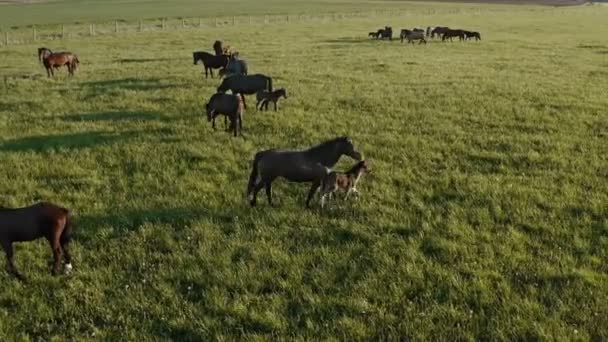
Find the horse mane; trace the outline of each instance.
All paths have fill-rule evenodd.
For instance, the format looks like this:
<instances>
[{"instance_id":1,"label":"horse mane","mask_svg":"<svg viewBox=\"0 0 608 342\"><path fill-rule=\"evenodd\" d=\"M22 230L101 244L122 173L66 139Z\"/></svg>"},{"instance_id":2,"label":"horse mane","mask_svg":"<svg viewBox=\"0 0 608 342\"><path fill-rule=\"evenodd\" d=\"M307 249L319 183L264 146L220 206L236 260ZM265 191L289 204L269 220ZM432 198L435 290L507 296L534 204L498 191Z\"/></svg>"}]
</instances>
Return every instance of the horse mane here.
<instances>
[{"instance_id":1,"label":"horse mane","mask_svg":"<svg viewBox=\"0 0 608 342\"><path fill-rule=\"evenodd\" d=\"M315 152L326 149L329 147L334 146L336 143L349 141L347 136L342 136L329 140L328 140L318 145L312 147L307 150L309 152Z\"/></svg>"}]
</instances>

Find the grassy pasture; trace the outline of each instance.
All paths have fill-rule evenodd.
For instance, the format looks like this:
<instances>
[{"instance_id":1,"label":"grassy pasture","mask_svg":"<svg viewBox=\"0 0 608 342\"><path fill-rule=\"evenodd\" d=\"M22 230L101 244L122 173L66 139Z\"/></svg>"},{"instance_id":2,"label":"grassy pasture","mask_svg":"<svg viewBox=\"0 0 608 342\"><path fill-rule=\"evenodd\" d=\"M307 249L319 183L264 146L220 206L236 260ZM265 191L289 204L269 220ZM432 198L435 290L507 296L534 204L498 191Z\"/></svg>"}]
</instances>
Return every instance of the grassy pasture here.
<instances>
[{"instance_id":1,"label":"grassy pasture","mask_svg":"<svg viewBox=\"0 0 608 342\"><path fill-rule=\"evenodd\" d=\"M7 76L0 92L0 205L21 206L39 200L52 200L74 209L78 226L74 244L75 270L70 277L51 278L49 270L50 251L45 241L16 245L16 264L30 280L23 285L0 272L0 336L14 339L115 339L298 338L451 340L456 339L608 339L608 161L606 156L608 89L607 7L546 8L474 5L482 9L500 8L501 12L422 15L385 18L133 34L13 46L0 50L0 74ZM360 201L334 203L329 211L302 209L307 187L278 181L273 188L280 208L269 209L262 196L256 209L247 208L243 196L253 153L272 147L304 148L343 133L351 136L373 165L374 174L362 179ZM201 78L201 66L192 66L191 51L209 48L217 37L238 48L253 71L273 75L275 87L286 87L290 95L278 113L246 112L243 139L212 130L202 115L202 107L219 82ZM481 30L483 41L415 46L368 40L365 33L388 23L395 28L439 24ZM64 69L55 80L47 80L34 55L38 44L77 52L83 62L74 79L68 79ZM337 169L352 165L344 158ZM443 8L459 8L463 5L442 4Z\"/></svg>"}]
</instances>

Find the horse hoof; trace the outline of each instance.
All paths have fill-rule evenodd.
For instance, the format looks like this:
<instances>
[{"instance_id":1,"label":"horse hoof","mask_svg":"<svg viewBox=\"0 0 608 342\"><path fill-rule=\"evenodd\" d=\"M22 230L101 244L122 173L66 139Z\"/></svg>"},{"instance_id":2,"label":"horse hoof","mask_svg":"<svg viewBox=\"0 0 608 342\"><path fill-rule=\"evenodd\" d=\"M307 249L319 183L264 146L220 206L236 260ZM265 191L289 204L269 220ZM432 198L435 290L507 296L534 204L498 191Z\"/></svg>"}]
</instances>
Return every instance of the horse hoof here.
<instances>
[{"instance_id":1,"label":"horse hoof","mask_svg":"<svg viewBox=\"0 0 608 342\"><path fill-rule=\"evenodd\" d=\"M72 272L73 268L72 264L70 263L69 263L65 265L65 269L64 271L66 275L68 275Z\"/></svg>"}]
</instances>

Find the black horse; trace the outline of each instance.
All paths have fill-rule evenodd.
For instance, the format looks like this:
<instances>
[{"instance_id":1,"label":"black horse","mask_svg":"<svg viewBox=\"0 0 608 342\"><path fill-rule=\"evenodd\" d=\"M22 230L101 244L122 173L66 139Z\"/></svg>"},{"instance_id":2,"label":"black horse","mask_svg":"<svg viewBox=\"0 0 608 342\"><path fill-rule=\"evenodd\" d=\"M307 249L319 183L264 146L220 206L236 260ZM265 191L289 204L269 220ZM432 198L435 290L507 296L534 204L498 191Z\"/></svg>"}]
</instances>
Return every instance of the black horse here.
<instances>
[{"instance_id":1,"label":"black horse","mask_svg":"<svg viewBox=\"0 0 608 342\"><path fill-rule=\"evenodd\" d=\"M306 207L310 207L310 202L325 176L338 161L343 154L360 161L363 156L355 149L351 140L347 137L338 137L306 150L299 151L271 149L256 153L253 162L247 189L247 197L251 206L255 206L257 194L264 186L268 198L268 202L272 206L271 184L276 178L281 177L293 182L313 182L306 201Z\"/></svg>"},{"instance_id":2,"label":"black horse","mask_svg":"<svg viewBox=\"0 0 608 342\"><path fill-rule=\"evenodd\" d=\"M435 38L436 34L439 38L442 38L442 36L446 31L450 30L449 27L443 27L437 26L439 27L435 27L431 32L431 38Z\"/></svg>"},{"instance_id":3,"label":"black horse","mask_svg":"<svg viewBox=\"0 0 608 342\"><path fill-rule=\"evenodd\" d=\"M481 40L480 34L479 32L471 31L465 31L467 30L463 31L465 36L465 40L466 40L470 39L475 38L476 41Z\"/></svg>"},{"instance_id":4,"label":"black horse","mask_svg":"<svg viewBox=\"0 0 608 342\"><path fill-rule=\"evenodd\" d=\"M383 29L379 29L377 32L377 39L383 39L388 38L389 40L393 40L392 39L393 34L392 27L387 26Z\"/></svg>"},{"instance_id":5,"label":"black horse","mask_svg":"<svg viewBox=\"0 0 608 342\"><path fill-rule=\"evenodd\" d=\"M243 102L244 108L247 108L244 95L250 95L262 90L272 91L272 80L270 77L260 74L256 74L252 75L235 75L224 79L216 91L223 94L229 90L234 94L241 94Z\"/></svg>"},{"instance_id":6,"label":"black horse","mask_svg":"<svg viewBox=\"0 0 608 342\"><path fill-rule=\"evenodd\" d=\"M235 138L238 132L242 132L242 121L243 107L240 95L223 94L217 93L212 96L206 105L206 112L208 121L212 121L212 126L215 130L215 118L219 115L223 115L230 120L230 126L227 130L233 130Z\"/></svg>"},{"instance_id":7,"label":"black horse","mask_svg":"<svg viewBox=\"0 0 608 342\"><path fill-rule=\"evenodd\" d=\"M444 41L448 38L451 42L453 37L458 37L460 41L465 40L465 35L464 30L458 29L452 30L454 29L449 29L445 31L442 36L442 41Z\"/></svg>"},{"instance_id":8,"label":"black horse","mask_svg":"<svg viewBox=\"0 0 608 342\"><path fill-rule=\"evenodd\" d=\"M206 78L208 77L208 70L210 73L213 79L213 69L225 68L228 64L229 60L229 56L223 55L217 56L203 51L199 51L193 53L194 66L200 61L202 61L204 66Z\"/></svg>"}]
</instances>

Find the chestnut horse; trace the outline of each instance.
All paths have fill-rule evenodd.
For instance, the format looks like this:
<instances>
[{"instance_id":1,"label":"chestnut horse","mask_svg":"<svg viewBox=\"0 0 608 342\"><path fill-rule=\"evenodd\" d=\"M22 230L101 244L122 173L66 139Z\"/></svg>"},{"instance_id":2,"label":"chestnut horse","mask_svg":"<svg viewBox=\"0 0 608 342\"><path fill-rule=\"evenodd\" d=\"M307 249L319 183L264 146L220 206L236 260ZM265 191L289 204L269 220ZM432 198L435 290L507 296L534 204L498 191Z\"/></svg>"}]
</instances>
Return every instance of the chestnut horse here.
<instances>
[{"instance_id":1,"label":"chestnut horse","mask_svg":"<svg viewBox=\"0 0 608 342\"><path fill-rule=\"evenodd\" d=\"M53 53L50 49L44 48L39 48L38 51L39 58L45 67L47 72L48 77L54 76L54 72L53 70L65 65L68 69L69 75L73 76L76 69L79 63L78 56L69 52L65 52Z\"/></svg>"},{"instance_id":2,"label":"chestnut horse","mask_svg":"<svg viewBox=\"0 0 608 342\"><path fill-rule=\"evenodd\" d=\"M6 254L7 262L7 271L22 281L26 279L17 271L13 261L13 242L20 242L36 240L41 237L45 237L50 243L54 257L54 264L52 268L52 274L56 276L59 272L62 254L66 264L66 271L72 270L71 260L71 256L68 249L68 245L71 239L71 226L69 210L51 203L41 202L28 207L13 209L0 207L0 244Z\"/></svg>"}]
</instances>

